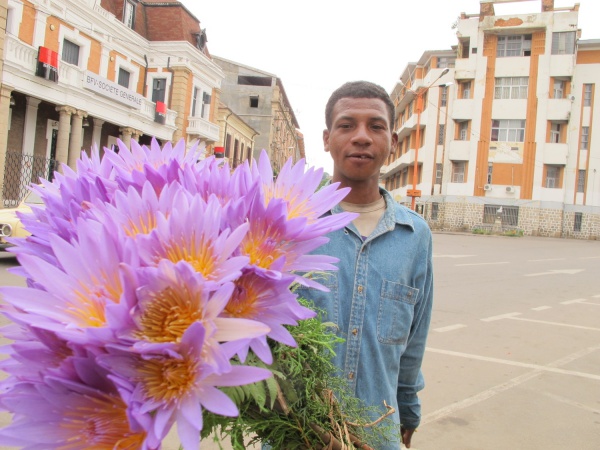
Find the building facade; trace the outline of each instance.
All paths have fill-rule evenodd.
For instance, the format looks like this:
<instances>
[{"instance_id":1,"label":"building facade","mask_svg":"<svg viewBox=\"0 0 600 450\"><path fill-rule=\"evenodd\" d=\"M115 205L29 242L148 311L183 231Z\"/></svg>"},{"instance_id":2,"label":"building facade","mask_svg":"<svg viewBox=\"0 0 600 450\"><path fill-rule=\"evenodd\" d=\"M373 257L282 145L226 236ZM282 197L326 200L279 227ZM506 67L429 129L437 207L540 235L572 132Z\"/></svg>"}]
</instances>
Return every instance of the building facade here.
<instances>
[{"instance_id":1,"label":"building facade","mask_svg":"<svg viewBox=\"0 0 600 450\"><path fill-rule=\"evenodd\" d=\"M256 138L252 157L257 158L264 148L268 153L274 169L277 173L290 157L295 161L304 157L304 148L303 137L299 130L299 125L283 86L281 79L272 74L219 57L213 55L213 60L218 64L225 74L221 90L221 100L238 116L259 133ZM226 134L222 142L226 157L231 157L235 149L232 146L234 142L232 136Z\"/></svg>"},{"instance_id":2,"label":"building facade","mask_svg":"<svg viewBox=\"0 0 600 450\"><path fill-rule=\"evenodd\" d=\"M495 16L493 0L481 0L479 14L462 14L456 24L458 43L449 50L425 52L417 63L408 63L391 95L396 105L396 130L400 137L398 147L382 171L382 181L400 202L410 203L413 194L417 194L417 210L423 213L433 229L467 231L475 228L513 230L530 235L600 239L600 140L592 139L594 130L600 130L599 100L595 96L595 87L600 81L600 40L579 40L578 19L578 4L568 8L555 8L553 0L541 0L541 9L535 13ZM417 160L417 178L413 179L415 156Z\"/></svg>"},{"instance_id":3,"label":"building facade","mask_svg":"<svg viewBox=\"0 0 600 450\"><path fill-rule=\"evenodd\" d=\"M154 137L160 142L185 140L188 147L198 140L207 143L209 150L219 139L217 108L223 72L212 60L206 44L206 35L199 22L180 2L172 0L65 0L58 2L47 0L8 0L5 12L6 24L0 94L0 181L3 206L14 204L22 198L29 183L51 177L59 162L74 167L83 149L112 147L118 138L128 144L132 138L146 144Z\"/></svg>"},{"instance_id":4,"label":"building facade","mask_svg":"<svg viewBox=\"0 0 600 450\"><path fill-rule=\"evenodd\" d=\"M218 110L218 121L220 132L218 143L219 142L224 144L220 146L215 146L214 152L217 157L222 158L228 163L230 167L234 168L246 161L250 161L253 155L254 139L259 133L251 127L240 117L231 110L227 105L220 103Z\"/></svg>"}]
</instances>

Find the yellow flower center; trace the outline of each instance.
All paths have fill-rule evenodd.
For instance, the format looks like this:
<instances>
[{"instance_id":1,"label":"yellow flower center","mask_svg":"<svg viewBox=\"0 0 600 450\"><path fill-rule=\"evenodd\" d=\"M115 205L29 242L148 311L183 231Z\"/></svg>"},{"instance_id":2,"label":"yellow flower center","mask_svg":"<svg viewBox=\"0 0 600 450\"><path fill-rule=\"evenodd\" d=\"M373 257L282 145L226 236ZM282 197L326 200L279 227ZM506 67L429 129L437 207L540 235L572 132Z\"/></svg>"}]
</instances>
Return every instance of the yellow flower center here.
<instances>
[{"instance_id":1,"label":"yellow flower center","mask_svg":"<svg viewBox=\"0 0 600 450\"><path fill-rule=\"evenodd\" d=\"M152 342L178 342L184 333L192 323L202 319L202 312L198 306L198 302L194 300L191 294L185 286L181 286L176 289L169 287L159 292L153 293L151 299L148 303L141 317L141 331L137 334L140 338L148 340Z\"/></svg>"},{"instance_id":2,"label":"yellow flower center","mask_svg":"<svg viewBox=\"0 0 600 450\"><path fill-rule=\"evenodd\" d=\"M79 283L80 288L74 292L76 300L71 302L68 308L71 315L79 326L86 327L100 327L104 326L106 322L105 313L105 307L108 301L119 303L122 292L122 288L117 269L109 273L100 270L97 276L93 276L88 280Z\"/></svg>"},{"instance_id":3,"label":"yellow flower center","mask_svg":"<svg viewBox=\"0 0 600 450\"><path fill-rule=\"evenodd\" d=\"M143 387L147 395L153 399L160 402L167 403L176 402L184 397L194 386L198 370L198 363L188 358L178 359L157 359L147 360L139 360L140 367L138 369Z\"/></svg>"},{"instance_id":4,"label":"yellow flower center","mask_svg":"<svg viewBox=\"0 0 600 450\"><path fill-rule=\"evenodd\" d=\"M265 229L255 230L250 230L246 235L241 245L242 253L250 258L250 264L263 268L269 268L274 261L284 254L284 246L285 242L281 237L279 232L269 226Z\"/></svg>"},{"instance_id":5,"label":"yellow flower center","mask_svg":"<svg viewBox=\"0 0 600 450\"><path fill-rule=\"evenodd\" d=\"M145 433L131 431L126 412L126 405L119 397L107 395L101 398L86 397L85 401L76 403L76 407L67 410L60 425L61 428L69 433L70 437L64 444L57 448L61 450L79 449L85 443L85 448L93 450L132 450L140 448L145 438Z\"/></svg>"},{"instance_id":6,"label":"yellow flower center","mask_svg":"<svg viewBox=\"0 0 600 450\"><path fill-rule=\"evenodd\" d=\"M193 268L207 279L214 279L214 273L216 265L216 257L211 243L206 241L204 237L197 242L193 232L191 235L180 239L171 241L167 249L166 254L167 259L173 262L185 261L189 263Z\"/></svg>"},{"instance_id":7,"label":"yellow flower center","mask_svg":"<svg viewBox=\"0 0 600 450\"><path fill-rule=\"evenodd\" d=\"M235 282L235 288L231 297L225 309L225 312L232 317L241 318L250 318L254 316L256 311L256 300L258 299L259 293L254 284L253 281L256 277L255 275L244 275Z\"/></svg>"}]
</instances>

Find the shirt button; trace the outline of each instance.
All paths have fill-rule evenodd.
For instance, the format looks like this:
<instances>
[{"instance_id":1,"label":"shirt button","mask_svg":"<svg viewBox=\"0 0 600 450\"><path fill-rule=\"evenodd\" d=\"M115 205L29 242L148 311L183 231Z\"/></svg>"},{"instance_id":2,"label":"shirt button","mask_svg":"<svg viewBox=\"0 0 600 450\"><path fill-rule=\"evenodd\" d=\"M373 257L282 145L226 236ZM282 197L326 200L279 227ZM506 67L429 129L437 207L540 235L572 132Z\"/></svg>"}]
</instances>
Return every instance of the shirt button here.
<instances>
[{"instance_id":1,"label":"shirt button","mask_svg":"<svg viewBox=\"0 0 600 450\"><path fill-rule=\"evenodd\" d=\"M359 293L362 293L363 291L363 286L359 285L357 290L358 290Z\"/></svg>"},{"instance_id":2,"label":"shirt button","mask_svg":"<svg viewBox=\"0 0 600 450\"><path fill-rule=\"evenodd\" d=\"M358 333L358 329L354 328L352 331L352 334L356 336Z\"/></svg>"},{"instance_id":3,"label":"shirt button","mask_svg":"<svg viewBox=\"0 0 600 450\"><path fill-rule=\"evenodd\" d=\"M348 377L351 381L354 377L354 372L350 372L348 375Z\"/></svg>"}]
</instances>

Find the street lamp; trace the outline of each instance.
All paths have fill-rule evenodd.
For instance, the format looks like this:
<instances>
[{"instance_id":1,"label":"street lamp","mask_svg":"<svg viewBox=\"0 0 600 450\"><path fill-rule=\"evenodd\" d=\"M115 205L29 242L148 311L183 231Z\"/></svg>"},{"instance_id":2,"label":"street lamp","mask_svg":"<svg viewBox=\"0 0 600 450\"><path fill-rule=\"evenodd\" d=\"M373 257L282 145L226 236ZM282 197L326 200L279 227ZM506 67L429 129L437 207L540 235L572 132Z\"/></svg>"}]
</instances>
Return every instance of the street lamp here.
<instances>
[{"instance_id":1,"label":"street lamp","mask_svg":"<svg viewBox=\"0 0 600 450\"><path fill-rule=\"evenodd\" d=\"M417 113L417 122L414 164L413 169L413 178L412 189L407 190L407 195L411 197L411 209L415 211L416 203L416 198L421 196L421 190L417 190L418 172L418 153L421 145L420 128L420 124L421 114L423 110L423 98L425 94L440 78L448 73L450 69L446 68L427 86L423 87L419 87L417 91L415 91L404 85L404 84L400 79L399 84L403 84L407 90L411 91L416 96L416 105L415 109Z\"/></svg>"}]
</instances>

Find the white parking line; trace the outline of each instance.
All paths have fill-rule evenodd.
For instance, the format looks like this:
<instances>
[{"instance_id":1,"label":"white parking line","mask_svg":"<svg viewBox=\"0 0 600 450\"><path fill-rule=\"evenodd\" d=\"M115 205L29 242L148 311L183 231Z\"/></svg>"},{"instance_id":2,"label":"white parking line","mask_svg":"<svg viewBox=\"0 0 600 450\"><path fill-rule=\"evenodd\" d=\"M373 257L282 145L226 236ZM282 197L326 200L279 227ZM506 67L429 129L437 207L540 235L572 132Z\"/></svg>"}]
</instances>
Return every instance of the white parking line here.
<instances>
[{"instance_id":1,"label":"white parking line","mask_svg":"<svg viewBox=\"0 0 600 450\"><path fill-rule=\"evenodd\" d=\"M528 262L538 262L555 261L561 261L566 259L564 258L554 258L552 259L544 259L528 260Z\"/></svg>"},{"instance_id":2,"label":"white parking line","mask_svg":"<svg viewBox=\"0 0 600 450\"><path fill-rule=\"evenodd\" d=\"M578 303L582 303L586 301L586 299L575 299L573 300L572 300L561 302L561 304L568 305Z\"/></svg>"},{"instance_id":3,"label":"white parking line","mask_svg":"<svg viewBox=\"0 0 600 450\"><path fill-rule=\"evenodd\" d=\"M441 333L451 331L467 327L463 324L454 324L456 325L452 325L444 327L437 328L432 331L435 331Z\"/></svg>"},{"instance_id":4,"label":"white parking line","mask_svg":"<svg viewBox=\"0 0 600 450\"><path fill-rule=\"evenodd\" d=\"M481 321L488 322L500 320L517 316L522 314L518 312L514 312L512 313L504 314L481 319Z\"/></svg>"},{"instance_id":5,"label":"white parking line","mask_svg":"<svg viewBox=\"0 0 600 450\"><path fill-rule=\"evenodd\" d=\"M466 353L428 347L426 347L426 351L451 356L455 356L465 358L472 360L495 363L524 368L529 368L538 371L569 375L600 381L600 375L576 371L561 369L555 366L564 365L561 359L561 364L557 364L557 361L546 366L542 365L534 364L483 356ZM582 351L577 352L573 355L569 355L567 358L575 358L568 361L571 361L594 352L600 349L600 346L583 349ZM577 358L573 356L578 354Z\"/></svg>"},{"instance_id":6,"label":"white parking line","mask_svg":"<svg viewBox=\"0 0 600 450\"><path fill-rule=\"evenodd\" d=\"M537 323L550 325L557 326L572 328L589 330L600 331L600 328L589 327L585 326L567 324L554 322L537 320L533 319L529 319L518 317L509 317L509 319Z\"/></svg>"},{"instance_id":7,"label":"white parking line","mask_svg":"<svg viewBox=\"0 0 600 450\"><path fill-rule=\"evenodd\" d=\"M490 265L494 265L509 264L509 262L492 262L488 263L476 263L462 264L458 264L454 265L457 267L466 266L475 266Z\"/></svg>"},{"instance_id":8,"label":"white parking line","mask_svg":"<svg viewBox=\"0 0 600 450\"><path fill-rule=\"evenodd\" d=\"M507 363L511 365L518 365L522 367L535 367L534 371L519 376L458 402L453 403L450 405L428 414L424 415L421 421L421 425L433 422L451 415L457 411L464 409L493 397L495 395L519 385L547 371L555 372L559 371L564 374L570 374L595 379L600 379L600 376L577 372L565 371L556 368L562 366L596 351L600 350L599 346L584 349L559 360L555 361L547 366L525 365L511 361L502 360L493 358L488 358L462 353L430 348L426 348L427 351L440 353L472 359L503 363Z\"/></svg>"},{"instance_id":9,"label":"white parking line","mask_svg":"<svg viewBox=\"0 0 600 450\"><path fill-rule=\"evenodd\" d=\"M532 310L537 311L541 311L553 308L549 306L541 306L539 307L531 308Z\"/></svg>"}]
</instances>

